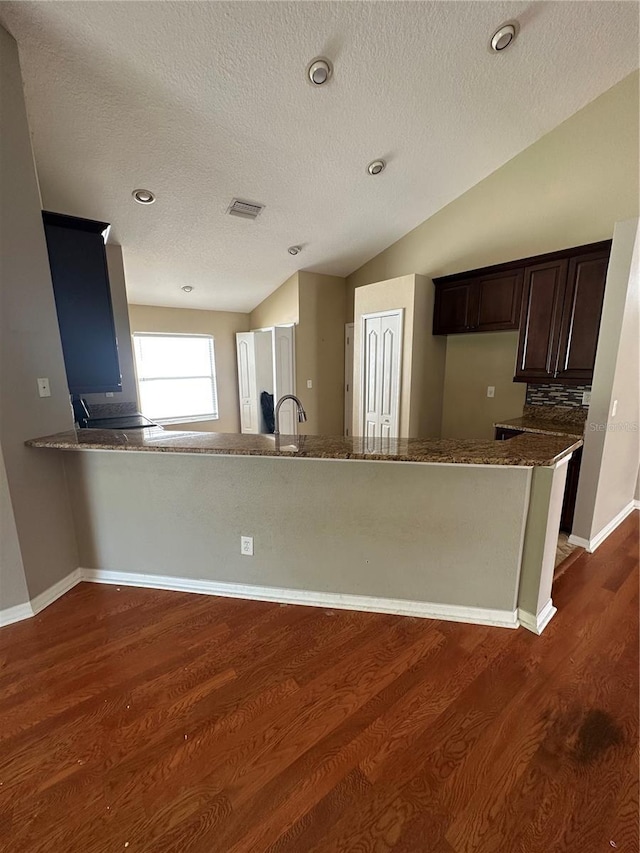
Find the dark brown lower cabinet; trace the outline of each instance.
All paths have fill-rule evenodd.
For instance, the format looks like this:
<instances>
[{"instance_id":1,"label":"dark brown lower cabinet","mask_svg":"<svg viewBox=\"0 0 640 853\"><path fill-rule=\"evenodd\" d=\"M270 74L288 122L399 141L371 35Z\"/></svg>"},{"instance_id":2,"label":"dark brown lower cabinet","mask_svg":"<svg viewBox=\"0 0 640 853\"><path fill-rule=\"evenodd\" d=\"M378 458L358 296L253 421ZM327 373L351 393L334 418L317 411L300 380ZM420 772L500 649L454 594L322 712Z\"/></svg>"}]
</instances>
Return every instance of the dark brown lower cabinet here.
<instances>
[{"instance_id":1,"label":"dark brown lower cabinet","mask_svg":"<svg viewBox=\"0 0 640 853\"><path fill-rule=\"evenodd\" d=\"M582 447L574 452L568 464L566 483L561 514L560 531L570 534L572 530L578 486L582 454ZM495 440L507 440L523 433L525 431L498 427L495 430Z\"/></svg>"}]
</instances>

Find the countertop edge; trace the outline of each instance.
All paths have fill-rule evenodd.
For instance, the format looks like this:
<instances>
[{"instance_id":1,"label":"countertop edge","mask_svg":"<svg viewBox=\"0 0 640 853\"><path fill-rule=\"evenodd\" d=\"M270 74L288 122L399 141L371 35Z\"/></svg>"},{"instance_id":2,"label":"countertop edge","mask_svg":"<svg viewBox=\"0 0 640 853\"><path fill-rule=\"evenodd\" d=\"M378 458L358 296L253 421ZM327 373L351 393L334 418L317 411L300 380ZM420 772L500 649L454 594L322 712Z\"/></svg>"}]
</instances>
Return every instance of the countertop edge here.
<instances>
[{"instance_id":1,"label":"countertop edge","mask_svg":"<svg viewBox=\"0 0 640 853\"><path fill-rule=\"evenodd\" d=\"M261 449L219 448L200 448L174 446L140 446L123 443L116 446L80 446L56 436L50 436L25 440L25 445L31 448L60 450L66 452L136 452L170 454L225 456L335 461L371 461L425 464L495 466L504 467L552 467L584 444L582 438L577 438L567 447L553 457L543 459L524 456L520 457L515 453L511 458L493 457L489 454L476 455L462 452L453 458L444 459L436 455L431 456L427 453L421 455L403 454L386 455L373 453L369 454L345 451L335 451L323 453Z\"/></svg>"}]
</instances>

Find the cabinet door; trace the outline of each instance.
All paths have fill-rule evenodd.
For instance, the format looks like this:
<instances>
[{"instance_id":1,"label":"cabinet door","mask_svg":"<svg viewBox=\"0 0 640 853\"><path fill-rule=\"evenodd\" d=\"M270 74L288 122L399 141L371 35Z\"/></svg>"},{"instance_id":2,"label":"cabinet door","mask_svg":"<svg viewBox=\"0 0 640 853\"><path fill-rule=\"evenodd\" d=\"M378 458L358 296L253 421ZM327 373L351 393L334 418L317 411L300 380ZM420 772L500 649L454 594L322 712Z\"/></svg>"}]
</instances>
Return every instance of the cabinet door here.
<instances>
[{"instance_id":1,"label":"cabinet door","mask_svg":"<svg viewBox=\"0 0 640 853\"><path fill-rule=\"evenodd\" d=\"M523 269L489 275L479 278L475 285L475 301L477 305L473 312L475 321L471 323L475 331L491 331L517 329L519 324L523 277Z\"/></svg>"},{"instance_id":2,"label":"cabinet door","mask_svg":"<svg viewBox=\"0 0 640 853\"><path fill-rule=\"evenodd\" d=\"M556 373L557 381L578 384L592 381L609 256L608 250L570 258L560 327L559 346Z\"/></svg>"},{"instance_id":3,"label":"cabinet door","mask_svg":"<svg viewBox=\"0 0 640 853\"><path fill-rule=\"evenodd\" d=\"M537 381L548 382L554 379L557 358L560 315L567 277L568 260L564 259L525 267L520 326L520 334L518 352L514 381Z\"/></svg>"},{"instance_id":4,"label":"cabinet door","mask_svg":"<svg viewBox=\"0 0 640 853\"><path fill-rule=\"evenodd\" d=\"M472 282L469 280L436 287L433 334L448 334L464 332L469 330L471 322L470 312L471 308L471 300Z\"/></svg>"}]
</instances>

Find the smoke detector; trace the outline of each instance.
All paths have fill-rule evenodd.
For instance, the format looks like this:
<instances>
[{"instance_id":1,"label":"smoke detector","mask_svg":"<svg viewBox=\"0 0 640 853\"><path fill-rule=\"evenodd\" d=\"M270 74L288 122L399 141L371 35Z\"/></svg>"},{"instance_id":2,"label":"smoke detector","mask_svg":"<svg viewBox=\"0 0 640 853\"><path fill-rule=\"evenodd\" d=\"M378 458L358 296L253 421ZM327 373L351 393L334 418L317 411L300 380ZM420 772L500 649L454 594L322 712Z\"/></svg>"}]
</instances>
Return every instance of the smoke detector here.
<instances>
[{"instance_id":1,"label":"smoke detector","mask_svg":"<svg viewBox=\"0 0 640 853\"><path fill-rule=\"evenodd\" d=\"M493 35L490 42L491 48L494 52L500 52L508 48L513 42L517 35L517 26L515 22L510 22L502 25Z\"/></svg>"},{"instance_id":2,"label":"smoke detector","mask_svg":"<svg viewBox=\"0 0 640 853\"><path fill-rule=\"evenodd\" d=\"M331 62L327 59L323 57L316 57L309 65L307 69L307 74L310 81L314 86L320 86L328 82L332 75L333 69Z\"/></svg>"},{"instance_id":3,"label":"smoke detector","mask_svg":"<svg viewBox=\"0 0 640 853\"><path fill-rule=\"evenodd\" d=\"M264 209L265 205L235 198L234 198L227 209L227 214L247 219L251 219L255 220L261 213Z\"/></svg>"},{"instance_id":4,"label":"smoke detector","mask_svg":"<svg viewBox=\"0 0 640 853\"><path fill-rule=\"evenodd\" d=\"M193 287L189 285L186 285L181 287L181 289L186 293L190 293L192 292L194 288Z\"/></svg>"},{"instance_id":5,"label":"smoke detector","mask_svg":"<svg viewBox=\"0 0 640 853\"><path fill-rule=\"evenodd\" d=\"M299 254L302 250L301 246L295 245L294 246L290 246L287 250L290 255L294 256Z\"/></svg>"}]
</instances>

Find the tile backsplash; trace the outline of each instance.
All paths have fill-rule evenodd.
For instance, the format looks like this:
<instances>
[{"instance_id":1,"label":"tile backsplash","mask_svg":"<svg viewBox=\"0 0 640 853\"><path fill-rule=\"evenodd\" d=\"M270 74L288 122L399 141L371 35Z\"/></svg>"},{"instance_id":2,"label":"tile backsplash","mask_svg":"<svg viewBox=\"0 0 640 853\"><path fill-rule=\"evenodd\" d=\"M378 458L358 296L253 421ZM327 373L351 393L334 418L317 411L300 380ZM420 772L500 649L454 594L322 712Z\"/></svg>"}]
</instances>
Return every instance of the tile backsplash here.
<instances>
[{"instance_id":1,"label":"tile backsplash","mask_svg":"<svg viewBox=\"0 0 640 853\"><path fill-rule=\"evenodd\" d=\"M588 405L583 404L582 399L583 393L591 391L591 385L584 385L568 386L553 384L527 384L526 399L526 405L545 405L568 406L588 408Z\"/></svg>"}]
</instances>

